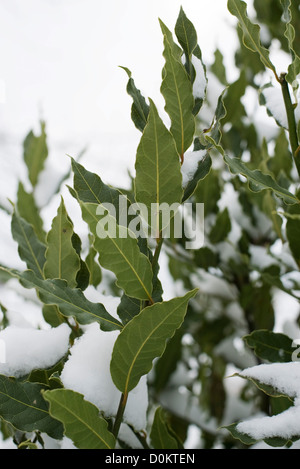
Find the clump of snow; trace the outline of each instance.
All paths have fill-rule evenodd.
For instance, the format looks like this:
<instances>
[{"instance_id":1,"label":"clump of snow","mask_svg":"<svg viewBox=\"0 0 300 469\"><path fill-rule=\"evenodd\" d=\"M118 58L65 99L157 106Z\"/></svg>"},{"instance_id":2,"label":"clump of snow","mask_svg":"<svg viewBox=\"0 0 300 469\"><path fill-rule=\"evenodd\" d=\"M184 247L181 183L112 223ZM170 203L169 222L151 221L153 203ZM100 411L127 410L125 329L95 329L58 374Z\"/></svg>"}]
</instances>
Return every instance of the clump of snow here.
<instances>
[{"instance_id":1,"label":"clump of snow","mask_svg":"<svg viewBox=\"0 0 300 469\"><path fill-rule=\"evenodd\" d=\"M195 80L193 84L193 93L194 97L200 99L204 99L205 97L207 84L207 80L205 70L203 64L201 60L194 56L192 58L192 63L194 67L196 74Z\"/></svg>"},{"instance_id":2,"label":"clump of snow","mask_svg":"<svg viewBox=\"0 0 300 469\"><path fill-rule=\"evenodd\" d=\"M260 382L271 386L278 391L294 399L294 405L280 414L269 417L255 418L242 422L237 425L237 431L248 435L257 440L275 437L281 437L286 439L290 439L300 435L300 362L291 362L289 363L281 363L263 364L249 368L240 373L241 377L253 378Z\"/></svg>"},{"instance_id":3,"label":"clump of snow","mask_svg":"<svg viewBox=\"0 0 300 469\"><path fill-rule=\"evenodd\" d=\"M110 364L113 347L119 333L118 331L104 332L100 330L98 323L94 323L86 327L85 332L81 337L76 340L73 346L70 350L71 355L65 365L61 375L61 379L65 388L71 389L84 395L85 399L91 402L95 405L108 417L115 416L117 411L121 395L120 391L116 388L112 380L110 372ZM146 377L142 377L138 385L130 392L125 411L124 417L124 421L134 426L135 430L143 430L146 426L146 413L148 405L148 398Z\"/></svg>"},{"instance_id":4,"label":"clump of snow","mask_svg":"<svg viewBox=\"0 0 300 469\"><path fill-rule=\"evenodd\" d=\"M182 183L183 187L186 187L189 181L191 181L197 169L198 165L198 163L202 160L206 153L206 151L204 150L201 150L197 151L187 151L184 155L184 161L181 167L182 177Z\"/></svg>"},{"instance_id":5,"label":"clump of snow","mask_svg":"<svg viewBox=\"0 0 300 469\"><path fill-rule=\"evenodd\" d=\"M51 367L61 359L68 352L70 329L65 323L58 327L47 330L41 330L30 328L24 328L9 326L0 332L0 339L2 346L1 348L4 353L0 362L0 374L7 376L22 377L29 373L35 369L43 369Z\"/></svg>"},{"instance_id":6,"label":"clump of snow","mask_svg":"<svg viewBox=\"0 0 300 469\"><path fill-rule=\"evenodd\" d=\"M280 88L271 87L267 87L263 89L262 93L265 99L266 103L266 107L272 115L278 124L287 129L288 129L288 125L286 112L283 99L282 93ZM295 117L298 122L300 115L300 108L299 103L295 109Z\"/></svg>"}]
</instances>

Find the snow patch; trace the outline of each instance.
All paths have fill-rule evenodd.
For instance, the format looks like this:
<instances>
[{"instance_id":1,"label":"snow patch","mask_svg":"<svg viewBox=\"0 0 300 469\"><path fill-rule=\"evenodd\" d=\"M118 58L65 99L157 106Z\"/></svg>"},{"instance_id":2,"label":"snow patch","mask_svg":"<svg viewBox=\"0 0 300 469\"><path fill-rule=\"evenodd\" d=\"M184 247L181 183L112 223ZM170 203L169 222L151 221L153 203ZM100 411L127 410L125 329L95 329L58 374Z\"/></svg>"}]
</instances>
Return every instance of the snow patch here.
<instances>
[{"instance_id":1,"label":"snow patch","mask_svg":"<svg viewBox=\"0 0 300 469\"><path fill-rule=\"evenodd\" d=\"M5 363L0 363L0 374L7 376L22 377L29 373L35 369L45 369L54 365L67 353L69 341L70 329L65 323L58 327L47 330L39 330L31 328L24 328L9 326L0 332L0 339L5 345Z\"/></svg>"},{"instance_id":2,"label":"snow patch","mask_svg":"<svg viewBox=\"0 0 300 469\"><path fill-rule=\"evenodd\" d=\"M71 389L84 395L85 399L97 406L107 417L115 416L117 411L121 395L120 391L117 389L112 380L110 372L110 364L113 347L119 333L119 331L103 332L96 322L86 327L85 332L81 337L76 340L70 351L71 355L65 365L61 375L61 379L65 388ZM133 425L136 430L143 430L146 426L146 413L148 405L148 397L146 376L144 376L136 387L130 392L124 416L124 421L129 424Z\"/></svg>"}]
</instances>

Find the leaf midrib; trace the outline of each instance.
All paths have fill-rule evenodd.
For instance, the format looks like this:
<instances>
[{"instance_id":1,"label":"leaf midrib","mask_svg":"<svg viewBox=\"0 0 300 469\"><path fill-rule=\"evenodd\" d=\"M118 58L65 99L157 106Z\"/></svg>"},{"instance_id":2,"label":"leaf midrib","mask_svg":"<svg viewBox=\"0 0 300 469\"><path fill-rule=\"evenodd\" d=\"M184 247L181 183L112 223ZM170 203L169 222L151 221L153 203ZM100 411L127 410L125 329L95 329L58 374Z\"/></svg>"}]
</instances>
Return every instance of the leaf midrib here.
<instances>
[{"instance_id":1,"label":"leaf midrib","mask_svg":"<svg viewBox=\"0 0 300 469\"><path fill-rule=\"evenodd\" d=\"M99 434L99 433L94 430L86 421L81 418L69 408L65 406L61 402L56 400L52 398L52 400L54 400L56 404L75 418L75 420L78 420L96 436L102 442L103 442L108 449L113 449Z\"/></svg>"}]
</instances>

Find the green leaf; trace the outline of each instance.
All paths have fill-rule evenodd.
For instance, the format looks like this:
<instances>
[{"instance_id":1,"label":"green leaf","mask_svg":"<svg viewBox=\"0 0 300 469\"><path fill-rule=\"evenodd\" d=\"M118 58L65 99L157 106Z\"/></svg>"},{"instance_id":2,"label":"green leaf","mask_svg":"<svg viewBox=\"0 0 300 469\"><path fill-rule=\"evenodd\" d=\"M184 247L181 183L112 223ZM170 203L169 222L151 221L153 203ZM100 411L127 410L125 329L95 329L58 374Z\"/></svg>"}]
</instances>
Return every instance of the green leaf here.
<instances>
[{"instance_id":1,"label":"green leaf","mask_svg":"<svg viewBox=\"0 0 300 469\"><path fill-rule=\"evenodd\" d=\"M43 221L40 216L39 211L36 205L34 194L26 192L24 186L20 181L18 188L17 199L17 205L16 203L18 213L21 217L34 227L36 234L41 242L45 244L46 234L43 227Z\"/></svg>"},{"instance_id":2,"label":"green leaf","mask_svg":"<svg viewBox=\"0 0 300 469\"><path fill-rule=\"evenodd\" d=\"M193 178L189 181L184 190L184 194L182 199L183 203L185 201L193 195L200 181L203 181L210 172L212 165L212 160L208 152L207 152L204 157L201 161L199 161L197 169L194 174Z\"/></svg>"},{"instance_id":3,"label":"green leaf","mask_svg":"<svg viewBox=\"0 0 300 469\"><path fill-rule=\"evenodd\" d=\"M296 219L288 218L286 225L286 234L292 254L294 258L298 265L299 267L300 265L300 242L299 244L300 236L300 220Z\"/></svg>"},{"instance_id":4,"label":"green leaf","mask_svg":"<svg viewBox=\"0 0 300 469\"><path fill-rule=\"evenodd\" d=\"M127 74L129 78L127 85L127 93L133 98L133 103L131 109L131 118L135 125L137 129L143 132L144 128L146 125L149 113L149 106L139 90L136 88L135 83L131 76L131 72L128 68L124 67L119 67L124 69Z\"/></svg>"},{"instance_id":5,"label":"green leaf","mask_svg":"<svg viewBox=\"0 0 300 469\"><path fill-rule=\"evenodd\" d=\"M90 302L79 289L71 289L67 284L65 280L55 279L51 279L43 280L38 277L30 270L22 273L12 269L4 269L0 267L0 269L7 271L13 277L18 278L20 282L24 287L29 289L34 288L36 289L42 302L47 305L56 305L64 316L69 317L75 317L79 324L89 324L93 322L98 322L102 330L109 331L122 329L122 324L110 315L102 304Z\"/></svg>"},{"instance_id":6,"label":"green leaf","mask_svg":"<svg viewBox=\"0 0 300 469\"><path fill-rule=\"evenodd\" d=\"M175 33L179 43L184 51L187 57L191 59L193 52L197 45L197 34L193 24L187 17L182 7L181 6L180 11L175 27Z\"/></svg>"},{"instance_id":7,"label":"green leaf","mask_svg":"<svg viewBox=\"0 0 300 469\"><path fill-rule=\"evenodd\" d=\"M249 347L253 348L256 355L263 360L267 360L272 363L276 362L281 363L290 362L292 359L292 354L294 350L292 346L293 341L288 337L281 333L275 333L271 331L267 330L257 330L248 335L244 337L245 342Z\"/></svg>"},{"instance_id":8,"label":"green leaf","mask_svg":"<svg viewBox=\"0 0 300 469\"><path fill-rule=\"evenodd\" d=\"M165 59L165 65L163 69L163 78L161 88L161 92L165 100L165 109L171 120L171 126L170 131L175 140L178 153L183 157L185 151L189 148L192 143L195 130L195 121L193 113L194 101L192 86L191 82L181 61L174 56L172 43L170 44L170 40L165 34L164 39L164 50L163 54Z\"/></svg>"},{"instance_id":9,"label":"green leaf","mask_svg":"<svg viewBox=\"0 0 300 469\"><path fill-rule=\"evenodd\" d=\"M63 435L63 429L60 423L49 415L47 403L43 399L41 392L46 386L27 382L21 383L12 378L0 375L0 416L6 421L10 423L19 430L27 432L38 431L44 432L53 438L61 439Z\"/></svg>"},{"instance_id":10,"label":"green leaf","mask_svg":"<svg viewBox=\"0 0 300 469\"><path fill-rule=\"evenodd\" d=\"M168 28L163 22L160 18L159 21L159 22L161 30L164 36L166 36L167 39L172 49L172 53L174 57L180 61L183 53L182 49L174 42L172 33Z\"/></svg>"},{"instance_id":11,"label":"green leaf","mask_svg":"<svg viewBox=\"0 0 300 469\"><path fill-rule=\"evenodd\" d=\"M43 269L46 258L45 259L46 246L38 238L34 230L33 226L21 217L15 209L14 211L11 223L11 229L13 238L18 244L18 250L20 258L26 263L27 267L35 272L40 278L44 278Z\"/></svg>"},{"instance_id":12,"label":"green leaf","mask_svg":"<svg viewBox=\"0 0 300 469\"><path fill-rule=\"evenodd\" d=\"M122 210L127 209L129 203L127 199L120 191L105 184L98 175L87 170L81 165L71 158L74 177L74 188L76 192L76 198L85 203L90 203L99 204L108 203L115 207L117 221L119 224L123 224L122 219L119 215ZM124 204L121 207L120 204Z\"/></svg>"},{"instance_id":13,"label":"green leaf","mask_svg":"<svg viewBox=\"0 0 300 469\"><path fill-rule=\"evenodd\" d=\"M170 206L174 203L180 203L182 198L182 177L180 167L180 163L174 140L172 136L163 123L153 102L151 100L149 118L137 150L135 167L136 171L135 186L135 196L137 203L144 204L147 208L149 215L153 206L157 207L164 202ZM162 227L158 219L152 220L151 216L151 224L157 229ZM147 218L146 222L150 222Z\"/></svg>"},{"instance_id":14,"label":"green leaf","mask_svg":"<svg viewBox=\"0 0 300 469\"><path fill-rule=\"evenodd\" d=\"M237 430L238 423L233 423L233 424L226 426L221 427L224 428L228 430L234 438L240 440L243 444L248 445L253 445L258 442L250 436L246 434L242 433Z\"/></svg>"},{"instance_id":15,"label":"green leaf","mask_svg":"<svg viewBox=\"0 0 300 469\"><path fill-rule=\"evenodd\" d=\"M284 35L287 39L292 58L292 62L289 66L287 75L285 77L286 81L291 84L295 92L298 89L299 85L297 81L297 78L300 72L300 59L295 50L294 46L295 34L295 30L292 24L291 0L280 0L284 10L283 18L286 23L286 27Z\"/></svg>"},{"instance_id":16,"label":"green leaf","mask_svg":"<svg viewBox=\"0 0 300 469\"><path fill-rule=\"evenodd\" d=\"M182 344L183 328L181 328L176 331L174 335L171 339L167 341L167 345L163 354L156 362L154 368L154 378L153 385L157 394L161 391L166 387L169 380L174 371L176 370L177 366L181 359L182 353Z\"/></svg>"},{"instance_id":17,"label":"green leaf","mask_svg":"<svg viewBox=\"0 0 300 469\"><path fill-rule=\"evenodd\" d=\"M101 269L98 263L95 259L97 252L93 246L91 246L88 254L85 260L85 262L89 271L90 276L89 280L90 284L96 287L99 285L102 279L102 274Z\"/></svg>"},{"instance_id":18,"label":"green leaf","mask_svg":"<svg viewBox=\"0 0 300 469\"><path fill-rule=\"evenodd\" d=\"M72 440L77 448L82 449L113 449L115 446L115 439L112 433L108 429L108 425L105 419L99 415L99 409L91 403L85 400L81 394L67 389L56 389L58 390L47 391L43 393L43 397L50 403L50 407L49 411L52 416L63 423L65 430L65 435Z\"/></svg>"},{"instance_id":19,"label":"green leaf","mask_svg":"<svg viewBox=\"0 0 300 469\"><path fill-rule=\"evenodd\" d=\"M223 100L223 105L226 110L226 113L223 112L222 121L223 119L223 125L228 122L232 123L239 127L242 119L246 116L246 112L244 106L242 102L242 98L245 94L248 84L248 80L244 68L240 72L239 78L234 82L229 85L223 92L218 100ZM222 101L217 104L222 106ZM231 104L234 103L234 106Z\"/></svg>"},{"instance_id":20,"label":"green leaf","mask_svg":"<svg viewBox=\"0 0 300 469\"><path fill-rule=\"evenodd\" d=\"M282 225L282 219L276 212L277 207L274 199L271 192L267 191L264 196L263 199L263 207L262 207L265 214L269 217L272 222L273 226L273 228L279 238L283 241L282 230L281 231Z\"/></svg>"},{"instance_id":21,"label":"green leaf","mask_svg":"<svg viewBox=\"0 0 300 469\"><path fill-rule=\"evenodd\" d=\"M227 86L228 82L227 81L226 69L223 62L223 55L219 49L216 49L214 56L215 60L210 69L218 79L222 85Z\"/></svg>"},{"instance_id":22,"label":"green leaf","mask_svg":"<svg viewBox=\"0 0 300 469\"><path fill-rule=\"evenodd\" d=\"M126 394L136 387L141 377L151 371L153 359L162 355L165 349L167 339L171 338L182 323L186 313L189 300L196 295L197 290L193 290L185 295L184 297L176 298L166 302L157 303L144 309L128 323L118 337L115 343L112 355L111 366L111 375L115 384L120 391Z\"/></svg>"},{"instance_id":23,"label":"green leaf","mask_svg":"<svg viewBox=\"0 0 300 469\"><path fill-rule=\"evenodd\" d=\"M99 261L102 267L112 271L116 276L118 286L124 290L127 295L132 297L151 301L152 287L152 268L149 260L145 255L141 253L135 235L123 226L117 225L116 219L109 214L104 215L98 215L99 205L81 203L82 212L83 218L89 226L90 230L94 237L94 246L99 255Z\"/></svg>"},{"instance_id":24,"label":"green leaf","mask_svg":"<svg viewBox=\"0 0 300 469\"><path fill-rule=\"evenodd\" d=\"M269 56L269 52L266 48L262 46L260 39L260 28L257 24L253 24L249 19L247 15L247 5L244 1L238 0L228 0L228 9L232 15L236 16L239 22L239 26L240 26L243 32L243 40L246 47L252 51L258 53L261 60L265 67L266 67L273 71L277 80L278 78L275 67L270 60Z\"/></svg>"},{"instance_id":25,"label":"green leaf","mask_svg":"<svg viewBox=\"0 0 300 469\"><path fill-rule=\"evenodd\" d=\"M76 278L78 272L80 268L80 259L72 244L73 230L73 225L67 213L63 199L61 196L61 202L57 212L57 216L53 220L51 229L47 236L47 240L46 261L44 267L44 274L46 278L54 278L66 280L69 286L73 288L77 285Z\"/></svg>"},{"instance_id":26,"label":"green leaf","mask_svg":"<svg viewBox=\"0 0 300 469\"><path fill-rule=\"evenodd\" d=\"M45 123L41 121L41 135L36 137L31 130L25 139L23 144L24 156L24 160L27 166L28 170L29 179L32 185L32 186L36 186L40 172L44 169L44 163L47 158L48 154L47 142L46 141Z\"/></svg>"},{"instance_id":27,"label":"green leaf","mask_svg":"<svg viewBox=\"0 0 300 469\"><path fill-rule=\"evenodd\" d=\"M267 189L273 190L274 194L282 199L288 204L299 204L300 202L298 198L287 190L280 186L270 175L264 174L259 170L251 170L238 158L231 158L225 154L224 159L233 174L240 174L244 176L248 179L250 189L255 192L258 192Z\"/></svg>"},{"instance_id":28,"label":"green leaf","mask_svg":"<svg viewBox=\"0 0 300 469\"><path fill-rule=\"evenodd\" d=\"M230 233L231 229L231 222L230 220L228 208L225 208L224 211L218 214L215 224L212 229L209 235L210 241L214 244L216 244L226 240L227 235Z\"/></svg>"},{"instance_id":29,"label":"green leaf","mask_svg":"<svg viewBox=\"0 0 300 469\"><path fill-rule=\"evenodd\" d=\"M151 444L154 449L178 449L178 444L176 440L170 432L166 419L165 412L160 406L155 413L154 419L151 430L150 436Z\"/></svg>"},{"instance_id":30,"label":"green leaf","mask_svg":"<svg viewBox=\"0 0 300 469\"><path fill-rule=\"evenodd\" d=\"M81 240L77 233L73 232L72 239L71 238L73 248L74 248L78 256L80 264L80 267L77 273L76 278L76 287L79 288L83 291L89 286L90 282L90 273L87 264L81 259L82 244ZM69 219L71 223L72 223L70 219Z\"/></svg>"}]
</instances>

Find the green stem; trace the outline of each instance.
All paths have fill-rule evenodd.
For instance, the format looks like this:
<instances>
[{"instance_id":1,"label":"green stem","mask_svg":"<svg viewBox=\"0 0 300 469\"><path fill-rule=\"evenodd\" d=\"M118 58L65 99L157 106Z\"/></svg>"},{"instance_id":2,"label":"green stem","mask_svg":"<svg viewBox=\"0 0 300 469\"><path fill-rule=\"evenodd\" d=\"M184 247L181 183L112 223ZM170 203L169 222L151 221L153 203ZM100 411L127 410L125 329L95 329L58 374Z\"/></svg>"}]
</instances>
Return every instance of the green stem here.
<instances>
[{"instance_id":1,"label":"green stem","mask_svg":"<svg viewBox=\"0 0 300 469\"><path fill-rule=\"evenodd\" d=\"M120 428L122 422L125 409L127 402L128 397L128 393L123 393L121 396L119 405L115 421L113 429L113 432L112 432L116 439L117 439Z\"/></svg>"},{"instance_id":2,"label":"green stem","mask_svg":"<svg viewBox=\"0 0 300 469\"><path fill-rule=\"evenodd\" d=\"M139 433L141 432L136 432L132 425L128 425L129 427L132 431L143 447L145 449L150 449L150 448L146 440L146 435Z\"/></svg>"},{"instance_id":3,"label":"green stem","mask_svg":"<svg viewBox=\"0 0 300 469\"><path fill-rule=\"evenodd\" d=\"M280 77L280 83L285 106L288 123L289 137L292 153L296 166L299 175L300 177L300 163L299 144L297 132L297 126L295 117L294 106L292 102L288 86L286 79L286 75L284 72Z\"/></svg>"}]
</instances>

